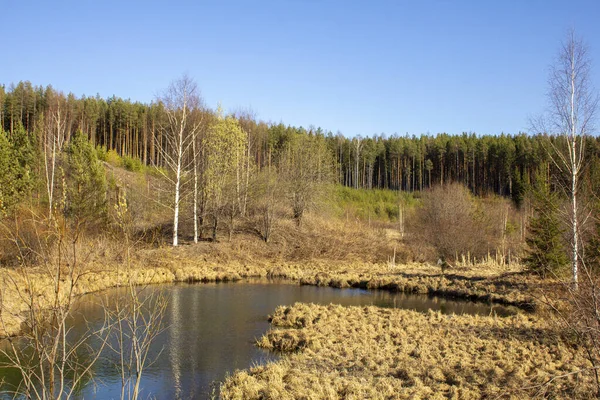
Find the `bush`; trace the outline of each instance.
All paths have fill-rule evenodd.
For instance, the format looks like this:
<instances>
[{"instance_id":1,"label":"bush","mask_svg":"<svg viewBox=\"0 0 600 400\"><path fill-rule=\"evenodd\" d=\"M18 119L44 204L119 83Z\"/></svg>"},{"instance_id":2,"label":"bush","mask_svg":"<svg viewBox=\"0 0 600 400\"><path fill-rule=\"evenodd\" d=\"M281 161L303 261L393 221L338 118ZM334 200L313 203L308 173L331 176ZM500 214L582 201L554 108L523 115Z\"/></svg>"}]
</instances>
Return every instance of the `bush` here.
<instances>
[{"instance_id":1,"label":"bush","mask_svg":"<svg viewBox=\"0 0 600 400\"><path fill-rule=\"evenodd\" d=\"M52 248L55 242L55 237L49 234L49 227L45 225L38 220L38 210L32 207L17 207L10 218L0 218L0 265L6 266L33 265L40 262L40 255Z\"/></svg>"},{"instance_id":2,"label":"bush","mask_svg":"<svg viewBox=\"0 0 600 400\"><path fill-rule=\"evenodd\" d=\"M144 169L144 165L140 159L127 156L123 156L122 158L122 162L123 166L124 167L128 170L134 172L142 172Z\"/></svg>"},{"instance_id":3,"label":"bush","mask_svg":"<svg viewBox=\"0 0 600 400\"><path fill-rule=\"evenodd\" d=\"M473 197L467 188L459 184L453 184L442 186L437 186L423 194L423 206L417 211L415 230L420 243L431 245L436 251L438 257L444 260L454 260L462 255L470 254L477 257L483 257L487 252L485 229L481 220L477 215L477 206Z\"/></svg>"},{"instance_id":4,"label":"bush","mask_svg":"<svg viewBox=\"0 0 600 400\"><path fill-rule=\"evenodd\" d=\"M96 155L98 159L98 160L106 162L108 160L107 155L107 150L106 146L102 146L98 145L95 150L96 150Z\"/></svg>"},{"instance_id":5,"label":"bush","mask_svg":"<svg viewBox=\"0 0 600 400\"><path fill-rule=\"evenodd\" d=\"M108 162L110 164L115 167L122 167L123 165L123 161L122 159L115 150L109 150L106 154L105 159L104 161Z\"/></svg>"}]
</instances>

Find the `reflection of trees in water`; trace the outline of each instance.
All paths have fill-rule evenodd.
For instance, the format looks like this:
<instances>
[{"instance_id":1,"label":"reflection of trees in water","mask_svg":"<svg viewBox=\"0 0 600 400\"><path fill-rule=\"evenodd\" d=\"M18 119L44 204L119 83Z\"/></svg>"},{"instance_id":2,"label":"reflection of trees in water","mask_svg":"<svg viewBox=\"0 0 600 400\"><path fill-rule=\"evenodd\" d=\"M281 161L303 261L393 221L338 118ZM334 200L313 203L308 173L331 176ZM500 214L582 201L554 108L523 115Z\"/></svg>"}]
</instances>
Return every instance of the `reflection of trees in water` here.
<instances>
[{"instance_id":1,"label":"reflection of trees in water","mask_svg":"<svg viewBox=\"0 0 600 400\"><path fill-rule=\"evenodd\" d=\"M261 336L269 327L267 315L272 314L278 305L291 305L297 302L310 302L327 305L331 303L352 306L373 305L383 307L405 308L425 312L430 309L439 310L444 313L462 313L487 315L498 306L428 296L389 292L381 290L341 289L327 287L299 286L293 284L245 283L193 284L180 284L161 287L170 298L165 323L167 330L153 344L150 357L157 360L145 373L142 384L142 397L155 396L159 398L199 398L208 397L212 381L219 381L236 369L244 368L278 357L255 347L253 340ZM77 312L73 319L73 336L86 331L86 320L91 323L92 328L101 326L104 315L101 304L106 298L108 304L124 294L123 289L112 289L100 295L87 295L78 302ZM96 380L98 398L119 397L121 381L119 370L114 365L119 361L114 353L105 349L100 360L96 364L92 373ZM85 388L79 390L78 397L94 398L94 386L89 379L84 382ZM6 382L16 385L21 379L15 371L0 371ZM158 288L148 287L148 293ZM498 313L507 312L501 306ZM85 351L77 356L85 357Z\"/></svg>"},{"instance_id":2,"label":"reflection of trees in water","mask_svg":"<svg viewBox=\"0 0 600 400\"><path fill-rule=\"evenodd\" d=\"M180 298L181 296L181 291L179 287L174 287L171 294L171 300L169 313L170 323L172 327L170 330L171 338L168 344L168 351L172 374L173 382L176 398L181 398L182 393L181 372L182 357L181 354L182 346L180 345L181 341L181 328L182 322L180 318L182 313Z\"/></svg>"},{"instance_id":3,"label":"reflection of trees in water","mask_svg":"<svg viewBox=\"0 0 600 400\"><path fill-rule=\"evenodd\" d=\"M68 364L65 368L62 383L64 387L72 389L72 397L77 398L82 396L82 391L93 383L96 372L93 364L97 354L97 349L101 347L102 339L87 337L84 342L78 343L84 334L94 331L93 327L81 333L82 327L69 331L67 337L67 348L72 351ZM20 394L23 392L23 376L21 371L12 365L13 363L7 355L11 352L9 340L13 341L18 350L23 369L37 376L48 376L48 367L41 373L39 360L32 341L24 338L12 338L0 340L0 399L26 398ZM85 374L81 374L83 366L93 365L91 369ZM42 393L41 382L33 382L38 392ZM60 385L60 376L56 377L55 384ZM77 345L70 347L73 343Z\"/></svg>"}]
</instances>

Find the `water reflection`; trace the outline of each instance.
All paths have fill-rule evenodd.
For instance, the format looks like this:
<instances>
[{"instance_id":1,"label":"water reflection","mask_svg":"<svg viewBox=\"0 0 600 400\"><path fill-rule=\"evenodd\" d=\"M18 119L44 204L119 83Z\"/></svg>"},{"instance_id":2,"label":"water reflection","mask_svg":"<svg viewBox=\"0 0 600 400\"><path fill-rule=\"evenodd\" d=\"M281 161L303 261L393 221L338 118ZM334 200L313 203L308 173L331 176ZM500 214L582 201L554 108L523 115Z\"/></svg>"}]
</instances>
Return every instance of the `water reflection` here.
<instances>
[{"instance_id":1,"label":"water reflection","mask_svg":"<svg viewBox=\"0 0 600 400\"><path fill-rule=\"evenodd\" d=\"M216 387L212 382L218 382L237 369L242 369L277 358L275 354L264 351L254 346L254 339L259 337L270 328L266 317L279 305L288 305L297 302L311 302L319 304L370 305L411 309L419 311L436 310L448 313L488 315L494 313L504 315L514 312L505 307L417 295L397 294L381 291L305 286L284 283L252 282L253 283L181 284L159 286L169 299L165 320L167 328L153 344L149 357L155 361L144 370L141 398L147 397L185 399L208 398ZM78 398L120 398L121 382L117 355L105 349L102 359L96 363L93 373L95 385L90 384L83 388ZM93 326L100 327L105 316L101 304L122 294L122 289L112 289L99 294L88 295L79 300L73 326L80 332L85 332L87 319ZM9 382L18 383L18 374L5 369L0 374Z\"/></svg>"}]
</instances>

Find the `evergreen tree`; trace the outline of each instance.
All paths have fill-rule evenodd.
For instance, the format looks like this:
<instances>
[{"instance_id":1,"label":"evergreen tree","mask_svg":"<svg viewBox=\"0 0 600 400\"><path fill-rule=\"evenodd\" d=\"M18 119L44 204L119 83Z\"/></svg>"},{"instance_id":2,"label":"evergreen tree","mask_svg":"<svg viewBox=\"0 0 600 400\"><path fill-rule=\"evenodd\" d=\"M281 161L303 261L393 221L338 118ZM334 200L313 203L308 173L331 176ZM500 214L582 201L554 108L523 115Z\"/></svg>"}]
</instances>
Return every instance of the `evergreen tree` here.
<instances>
[{"instance_id":1,"label":"evergreen tree","mask_svg":"<svg viewBox=\"0 0 600 400\"><path fill-rule=\"evenodd\" d=\"M318 137L325 140L328 153L333 160L337 182L343 185L413 191L429 187L429 183L466 183L473 193L481 195L494 193L512 197L518 207L522 196L539 170L551 163L549 173L557 176L558 169L547 152L548 147L559 147L561 132L548 136L540 134L492 135L479 136L473 133L460 135L382 136L363 137L361 142L314 127L308 129L237 117L247 133L249 147L247 156L253 156L258 171L279 167L280 160L286 155L295 135ZM20 124L24 127L34 148L46 149L47 167L53 172L53 156L62 152L63 148L79 128L92 141L93 146L102 146L122 157L139 159L146 164L163 168L175 175L173 165L179 158L174 156L174 134L181 131L175 126L169 127L169 115L179 117L175 111L182 108L166 106L169 102L161 98L150 104L144 104L121 98L78 97L58 91L50 87L33 86L30 82L21 82L14 85L0 86L0 121L11 144ZM585 148L586 162L578 181L583 185L589 182L593 191L598 195L598 177L600 171L600 138L586 134L581 145ZM48 200L52 203L52 190L58 186L50 174L47 182ZM188 125L184 132L184 138L193 137ZM44 157L34 158L42 168ZM182 154L182 162L187 163L189 154ZM33 143L34 138L41 143Z\"/></svg>"},{"instance_id":2,"label":"evergreen tree","mask_svg":"<svg viewBox=\"0 0 600 400\"><path fill-rule=\"evenodd\" d=\"M0 216L7 213L14 203L14 195L15 191L14 184L14 166L12 154L12 149L7 137L6 132L0 128Z\"/></svg>"},{"instance_id":3,"label":"evergreen tree","mask_svg":"<svg viewBox=\"0 0 600 400\"><path fill-rule=\"evenodd\" d=\"M17 122L13 132L10 136L0 128L0 214L7 214L23 199L27 197L33 187L33 172L32 165L34 161L34 154L33 147L30 142L27 132L20 122Z\"/></svg>"},{"instance_id":4,"label":"evergreen tree","mask_svg":"<svg viewBox=\"0 0 600 400\"><path fill-rule=\"evenodd\" d=\"M35 165L35 143L32 143L30 135L21 123L19 122L11 137L12 157L13 159L15 176L13 177L17 192L20 194L21 199L30 193L34 186L35 179L34 175Z\"/></svg>"},{"instance_id":5,"label":"evergreen tree","mask_svg":"<svg viewBox=\"0 0 600 400\"><path fill-rule=\"evenodd\" d=\"M600 271L600 200L595 205L593 212L594 224L594 231L592 232L592 236L588 242L585 249L585 258L584 256L585 265L589 270Z\"/></svg>"},{"instance_id":6,"label":"evergreen tree","mask_svg":"<svg viewBox=\"0 0 600 400\"><path fill-rule=\"evenodd\" d=\"M66 194L65 214L73 218L78 223L88 224L102 220L106 215L106 194L107 186L105 172L91 143L82 132L78 131L72 138L66 150L65 172L66 176Z\"/></svg>"},{"instance_id":7,"label":"evergreen tree","mask_svg":"<svg viewBox=\"0 0 600 400\"><path fill-rule=\"evenodd\" d=\"M558 198L556 193L551 191L548 183L545 179L542 174L539 174L533 191L533 206L535 215L531 220L528 234L526 241L528 246L527 255L523 262L533 271L539 272L545 277L548 273L557 274L567 266L569 261L566 253L562 239L563 232L558 215Z\"/></svg>"}]
</instances>

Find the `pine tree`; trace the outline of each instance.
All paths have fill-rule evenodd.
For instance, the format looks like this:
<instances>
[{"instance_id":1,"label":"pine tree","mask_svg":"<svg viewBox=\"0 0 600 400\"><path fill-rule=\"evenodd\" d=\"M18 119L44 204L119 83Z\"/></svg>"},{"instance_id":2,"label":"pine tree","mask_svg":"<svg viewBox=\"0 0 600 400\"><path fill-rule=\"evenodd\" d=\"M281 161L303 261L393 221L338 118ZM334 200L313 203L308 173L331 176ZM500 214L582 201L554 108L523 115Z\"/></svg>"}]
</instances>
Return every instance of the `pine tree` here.
<instances>
[{"instance_id":1,"label":"pine tree","mask_svg":"<svg viewBox=\"0 0 600 400\"><path fill-rule=\"evenodd\" d=\"M10 136L0 128L0 214L7 214L21 201L29 195L33 187L33 170L34 154L33 147L30 142L27 132L20 122L17 122L12 134Z\"/></svg>"},{"instance_id":2,"label":"pine tree","mask_svg":"<svg viewBox=\"0 0 600 400\"><path fill-rule=\"evenodd\" d=\"M528 234L526 241L528 248L528 253L524 261L527 266L533 271L540 273L545 277L548 273L555 274L560 273L568 264L568 259L562 239L563 232L558 215L558 199L557 194L551 191L549 186L542 174L540 174L534 187L533 194L533 206L535 215L531 220Z\"/></svg>"},{"instance_id":3,"label":"pine tree","mask_svg":"<svg viewBox=\"0 0 600 400\"><path fill-rule=\"evenodd\" d=\"M15 186L20 198L24 198L30 193L34 186L35 179L34 174L36 157L35 156L35 145L32 141L30 135L19 121L11 137L12 156L13 158L15 176L13 177Z\"/></svg>"},{"instance_id":4,"label":"pine tree","mask_svg":"<svg viewBox=\"0 0 600 400\"><path fill-rule=\"evenodd\" d=\"M81 131L77 131L66 149L66 163L65 167L66 179L66 195L65 214L73 219L78 223L89 223L103 219L106 215L106 178L104 169L97 157L96 152L91 143Z\"/></svg>"},{"instance_id":5,"label":"pine tree","mask_svg":"<svg viewBox=\"0 0 600 400\"><path fill-rule=\"evenodd\" d=\"M600 201L596 203L594 208L593 217L595 222L594 225L594 230L591 237L586 246L585 251L585 258L584 256L585 265L589 270L596 271L600 271Z\"/></svg>"},{"instance_id":6,"label":"pine tree","mask_svg":"<svg viewBox=\"0 0 600 400\"><path fill-rule=\"evenodd\" d=\"M14 165L12 155L12 149L5 131L0 128L0 216L6 214L12 206L14 202L14 182L13 178L14 174Z\"/></svg>"}]
</instances>

